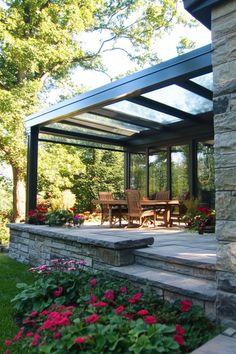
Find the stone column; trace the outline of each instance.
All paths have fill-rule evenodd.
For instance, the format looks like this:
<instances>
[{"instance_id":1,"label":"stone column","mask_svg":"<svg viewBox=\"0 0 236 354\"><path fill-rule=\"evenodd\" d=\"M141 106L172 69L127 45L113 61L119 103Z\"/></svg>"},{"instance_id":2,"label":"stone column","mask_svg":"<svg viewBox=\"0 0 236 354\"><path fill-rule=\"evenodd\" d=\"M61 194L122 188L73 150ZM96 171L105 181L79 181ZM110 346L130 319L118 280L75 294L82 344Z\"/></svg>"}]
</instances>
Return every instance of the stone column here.
<instances>
[{"instance_id":1,"label":"stone column","mask_svg":"<svg viewBox=\"0 0 236 354\"><path fill-rule=\"evenodd\" d=\"M223 325L227 326L236 327L236 0L225 1L221 1L212 11L213 72L214 88L214 121L215 137L216 207L216 213L217 219L216 228L216 232L218 240L217 263L217 299L216 304L217 318Z\"/></svg>"}]
</instances>

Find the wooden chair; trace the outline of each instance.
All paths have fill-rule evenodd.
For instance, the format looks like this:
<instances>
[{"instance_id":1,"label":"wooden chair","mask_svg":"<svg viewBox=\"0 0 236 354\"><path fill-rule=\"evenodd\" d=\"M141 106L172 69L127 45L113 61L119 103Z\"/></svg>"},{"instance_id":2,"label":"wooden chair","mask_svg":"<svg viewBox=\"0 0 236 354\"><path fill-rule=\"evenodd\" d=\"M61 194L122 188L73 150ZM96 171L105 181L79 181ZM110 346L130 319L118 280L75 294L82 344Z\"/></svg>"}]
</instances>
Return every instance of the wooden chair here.
<instances>
[{"instance_id":1,"label":"wooden chair","mask_svg":"<svg viewBox=\"0 0 236 354\"><path fill-rule=\"evenodd\" d=\"M184 192L180 194L178 198L179 202L179 204L177 207L173 207L173 208L171 212L171 223L172 225L174 221L177 221L180 226L180 223L187 210L187 208L183 202L189 199L190 199L190 192Z\"/></svg>"},{"instance_id":2,"label":"wooden chair","mask_svg":"<svg viewBox=\"0 0 236 354\"><path fill-rule=\"evenodd\" d=\"M109 208L108 204L102 203L109 200L113 200L113 197L112 192L99 192L99 199L101 202L101 226L105 221L109 221ZM121 208L117 207L112 207L111 211L112 215L112 220L115 224L118 220L121 227L121 221L122 217L125 217L125 210L121 210ZM127 216L127 212L126 210L126 214Z\"/></svg>"},{"instance_id":3,"label":"wooden chair","mask_svg":"<svg viewBox=\"0 0 236 354\"><path fill-rule=\"evenodd\" d=\"M130 189L126 191L127 200L128 208L128 225L133 225L133 220L138 220L140 228L141 227L145 224L144 223L151 219L154 226L155 228L156 212L154 209L150 210L146 210L141 207L140 198L140 194L138 190L134 190Z\"/></svg>"},{"instance_id":4,"label":"wooden chair","mask_svg":"<svg viewBox=\"0 0 236 354\"><path fill-rule=\"evenodd\" d=\"M157 219L158 220L163 221L166 226L167 220L167 207L163 206L163 207L156 209ZM167 191L162 191L156 192L155 197L154 199L159 200L170 200L170 192L169 190Z\"/></svg>"}]
</instances>

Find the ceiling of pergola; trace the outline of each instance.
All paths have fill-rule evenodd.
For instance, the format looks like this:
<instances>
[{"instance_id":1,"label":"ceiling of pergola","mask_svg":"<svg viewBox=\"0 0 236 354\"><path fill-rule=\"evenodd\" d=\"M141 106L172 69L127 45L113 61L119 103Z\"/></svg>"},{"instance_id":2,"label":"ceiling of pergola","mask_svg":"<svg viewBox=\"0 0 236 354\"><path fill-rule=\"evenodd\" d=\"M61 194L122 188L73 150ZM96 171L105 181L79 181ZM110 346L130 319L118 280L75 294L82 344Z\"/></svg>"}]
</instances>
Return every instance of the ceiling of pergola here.
<instances>
[{"instance_id":1,"label":"ceiling of pergola","mask_svg":"<svg viewBox=\"0 0 236 354\"><path fill-rule=\"evenodd\" d=\"M192 139L208 139L213 137L213 123L211 46L209 45L143 70L129 76L62 102L47 109L27 117L25 121L27 130L37 127L39 128L39 140L60 143L82 146L86 146L138 152L143 152L148 148L161 147L185 142Z\"/></svg>"}]
</instances>

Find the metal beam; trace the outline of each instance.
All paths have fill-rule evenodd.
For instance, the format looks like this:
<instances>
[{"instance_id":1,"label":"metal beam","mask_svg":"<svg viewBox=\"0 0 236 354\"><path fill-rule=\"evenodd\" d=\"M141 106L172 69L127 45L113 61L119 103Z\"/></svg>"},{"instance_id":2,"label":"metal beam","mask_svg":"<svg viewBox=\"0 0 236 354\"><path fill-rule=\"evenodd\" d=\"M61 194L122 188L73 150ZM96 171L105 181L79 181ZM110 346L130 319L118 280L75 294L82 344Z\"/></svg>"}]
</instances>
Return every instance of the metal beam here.
<instances>
[{"instance_id":1,"label":"metal beam","mask_svg":"<svg viewBox=\"0 0 236 354\"><path fill-rule=\"evenodd\" d=\"M59 129L57 129L46 127L41 127L40 129L40 133L52 135L59 136L70 139L77 139L90 141L97 142L104 144L109 144L121 146L127 146L127 142L122 140L119 140L119 141L103 137L97 137L92 135L81 133L72 132Z\"/></svg>"},{"instance_id":2,"label":"metal beam","mask_svg":"<svg viewBox=\"0 0 236 354\"><path fill-rule=\"evenodd\" d=\"M153 100L145 97L139 96L141 97L137 97L128 99L128 101L132 102L145 107L150 108L157 111L185 120L195 120L199 118L197 116L167 105Z\"/></svg>"},{"instance_id":3,"label":"metal beam","mask_svg":"<svg viewBox=\"0 0 236 354\"><path fill-rule=\"evenodd\" d=\"M94 113L101 116L110 118L114 120L127 123L136 125L140 127L153 129L158 130L162 127L164 127L165 126L161 124L144 118L131 115L117 111L105 108L99 108L88 113Z\"/></svg>"},{"instance_id":4,"label":"metal beam","mask_svg":"<svg viewBox=\"0 0 236 354\"><path fill-rule=\"evenodd\" d=\"M209 100L213 100L213 92L210 90L192 81L188 80L187 81L175 83L179 86L200 96L205 98Z\"/></svg>"}]
</instances>

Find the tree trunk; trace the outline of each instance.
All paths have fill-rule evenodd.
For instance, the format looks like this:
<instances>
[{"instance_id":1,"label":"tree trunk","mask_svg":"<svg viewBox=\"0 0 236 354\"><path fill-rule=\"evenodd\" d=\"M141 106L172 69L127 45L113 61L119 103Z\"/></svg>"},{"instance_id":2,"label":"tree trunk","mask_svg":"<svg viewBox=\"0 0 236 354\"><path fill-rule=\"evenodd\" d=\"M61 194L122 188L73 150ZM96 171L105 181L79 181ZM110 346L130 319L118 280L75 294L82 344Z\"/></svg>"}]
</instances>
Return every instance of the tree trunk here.
<instances>
[{"instance_id":1,"label":"tree trunk","mask_svg":"<svg viewBox=\"0 0 236 354\"><path fill-rule=\"evenodd\" d=\"M13 221L15 222L19 222L25 220L25 193L26 195L25 188L25 183L24 179L22 175L18 169L12 166L13 176Z\"/></svg>"}]
</instances>

